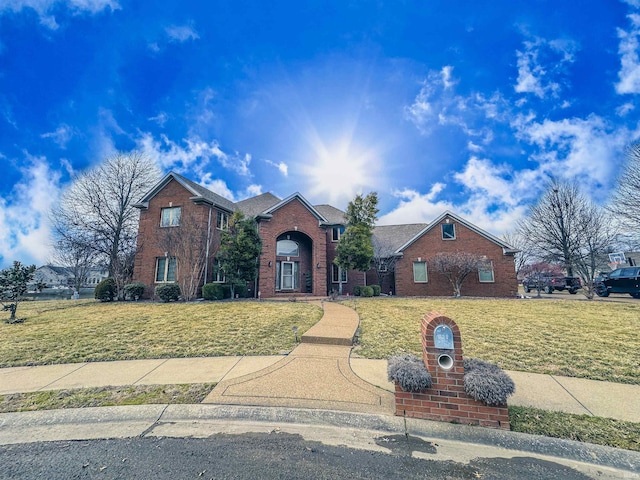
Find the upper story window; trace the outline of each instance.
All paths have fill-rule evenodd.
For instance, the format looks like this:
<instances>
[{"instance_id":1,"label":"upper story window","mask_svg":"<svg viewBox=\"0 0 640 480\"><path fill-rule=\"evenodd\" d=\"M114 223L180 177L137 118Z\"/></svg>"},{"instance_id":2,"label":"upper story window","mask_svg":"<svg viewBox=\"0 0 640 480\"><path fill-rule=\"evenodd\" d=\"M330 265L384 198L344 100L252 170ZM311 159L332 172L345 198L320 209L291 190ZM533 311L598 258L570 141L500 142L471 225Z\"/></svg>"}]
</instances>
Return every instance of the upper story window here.
<instances>
[{"instance_id":1,"label":"upper story window","mask_svg":"<svg viewBox=\"0 0 640 480\"><path fill-rule=\"evenodd\" d=\"M218 211L217 214L217 218L216 227L221 230L227 230L228 228L228 221L229 217L227 212Z\"/></svg>"},{"instance_id":2,"label":"upper story window","mask_svg":"<svg viewBox=\"0 0 640 480\"><path fill-rule=\"evenodd\" d=\"M340 240L340 236L344 233L345 229L342 225L338 227L333 227L332 230L332 240L333 242L337 242Z\"/></svg>"},{"instance_id":3,"label":"upper story window","mask_svg":"<svg viewBox=\"0 0 640 480\"><path fill-rule=\"evenodd\" d=\"M179 226L181 213L181 207L170 207L166 208L161 208L161 227Z\"/></svg>"},{"instance_id":4,"label":"upper story window","mask_svg":"<svg viewBox=\"0 0 640 480\"><path fill-rule=\"evenodd\" d=\"M299 248L298 244L294 241L288 239L286 240L281 240L277 241L277 255L280 256L295 257L299 256Z\"/></svg>"},{"instance_id":5,"label":"upper story window","mask_svg":"<svg viewBox=\"0 0 640 480\"><path fill-rule=\"evenodd\" d=\"M455 231L455 225L450 223L446 223L441 225L442 229L442 239L445 240L451 240L456 238Z\"/></svg>"}]
</instances>

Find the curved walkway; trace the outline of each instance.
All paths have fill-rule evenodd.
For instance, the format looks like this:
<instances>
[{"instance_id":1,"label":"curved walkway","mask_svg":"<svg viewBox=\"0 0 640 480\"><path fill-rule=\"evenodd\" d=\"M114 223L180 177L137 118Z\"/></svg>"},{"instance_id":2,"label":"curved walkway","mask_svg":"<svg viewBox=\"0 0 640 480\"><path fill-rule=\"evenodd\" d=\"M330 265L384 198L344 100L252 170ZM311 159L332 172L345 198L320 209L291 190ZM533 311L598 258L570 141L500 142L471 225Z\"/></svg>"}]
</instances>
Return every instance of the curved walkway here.
<instances>
[{"instance_id":1,"label":"curved walkway","mask_svg":"<svg viewBox=\"0 0 640 480\"><path fill-rule=\"evenodd\" d=\"M0 395L41 391L108 386L201 383L219 383L204 402L224 404L313 408L393 415L393 387L386 379L386 360L372 360L350 357L350 345L358 325L358 315L350 308L331 302L323 302L324 317L302 336L302 343L287 356L256 356L156 359L0 368ZM508 371L516 385L516 392L508 404L640 422L640 386L522 372Z\"/></svg>"}]
</instances>

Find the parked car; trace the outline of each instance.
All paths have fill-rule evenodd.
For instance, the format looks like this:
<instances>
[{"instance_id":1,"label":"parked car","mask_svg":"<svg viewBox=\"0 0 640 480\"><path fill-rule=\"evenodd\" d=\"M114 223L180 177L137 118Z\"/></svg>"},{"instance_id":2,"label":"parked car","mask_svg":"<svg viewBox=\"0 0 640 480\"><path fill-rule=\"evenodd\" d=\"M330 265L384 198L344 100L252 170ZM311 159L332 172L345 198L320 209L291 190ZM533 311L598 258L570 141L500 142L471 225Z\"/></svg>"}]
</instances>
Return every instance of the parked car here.
<instances>
[{"instance_id":1,"label":"parked car","mask_svg":"<svg viewBox=\"0 0 640 480\"><path fill-rule=\"evenodd\" d=\"M554 273L543 272L538 275L534 275L526 278L523 281L523 288L525 293L528 293L532 290L543 290L545 293L550 294L555 290L561 291L568 290L570 294L576 294L577 292L582 286L580 279L576 277L570 277L553 274Z\"/></svg>"},{"instance_id":2,"label":"parked car","mask_svg":"<svg viewBox=\"0 0 640 480\"><path fill-rule=\"evenodd\" d=\"M601 297L607 297L611 293L626 293L635 298L640 298L640 267L635 266L633 267L627 267L619 268L611 272L607 275L596 278L595 293Z\"/></svg>"}]
</instances>

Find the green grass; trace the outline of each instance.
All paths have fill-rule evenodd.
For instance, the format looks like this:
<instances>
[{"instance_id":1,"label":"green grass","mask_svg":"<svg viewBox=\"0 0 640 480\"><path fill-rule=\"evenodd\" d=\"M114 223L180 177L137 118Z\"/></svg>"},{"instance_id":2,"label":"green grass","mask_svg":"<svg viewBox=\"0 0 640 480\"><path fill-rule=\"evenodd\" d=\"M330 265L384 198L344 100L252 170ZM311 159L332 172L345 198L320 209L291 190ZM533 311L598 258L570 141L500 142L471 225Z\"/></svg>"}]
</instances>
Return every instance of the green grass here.
<instances>
[{"instance_id":1,"label":"green grass","mask_svg":"<svg viewBox=\"0 0 640 480\"><path fill-rule=\"evenodd\" d=\"M25 302L20 304L18 316L26 321L21 324L0 324L0 367L114 360L233 355L270 355L291 349L296 345L291 327L298 326L301 335L321 318L323 312L319 306L301 302L254 302L244 301L222 302L180 303L125 302L101 303L93 301L61 301Z\"/></svg>"},{"instance_id":2,"label":"green grass","mask_svg":"<svg viewBox=\"0 0 640 480\"><path fill-rule=\"evenodd\" d=\"M153 404L189 404L200 403L216 385L214 382L205 384L190 384L108 387L46 391L5 395L0 397L0 413L72 408L79 408L109 406Z\"/></svg>"},{"instance_id":3,"label":"green grass","mask_svg":"<svg viewBox=\"0 0 640 480\"><path fill-rule=\"evenodd\" d=\"M532 408L510 406L509 411L509 418L512 431L566 439L632 450L640 452L640 423L629 422L612 419L548 411Z\"/></svg>"},{"instance_id":4,"label":"green grass","mask_svg":"<svg viewBox=\"0 0 640 480\"><path fill-rule=\"evenodd\" d=\"M640 384L640 369L638 363L640 348L640 302L625 303L551 299L439 299L380 298L357 300L357 308L361 321L361 345L356 354L366 358L387 358L395 353L408 352L421 355L420 325L423 315L434 310L453 319L460 328L465 356L479 358L493 362L506 369L585 378L631 384ZM353 300L344 304L353 307Z\"/></svg>"}]
</instances>

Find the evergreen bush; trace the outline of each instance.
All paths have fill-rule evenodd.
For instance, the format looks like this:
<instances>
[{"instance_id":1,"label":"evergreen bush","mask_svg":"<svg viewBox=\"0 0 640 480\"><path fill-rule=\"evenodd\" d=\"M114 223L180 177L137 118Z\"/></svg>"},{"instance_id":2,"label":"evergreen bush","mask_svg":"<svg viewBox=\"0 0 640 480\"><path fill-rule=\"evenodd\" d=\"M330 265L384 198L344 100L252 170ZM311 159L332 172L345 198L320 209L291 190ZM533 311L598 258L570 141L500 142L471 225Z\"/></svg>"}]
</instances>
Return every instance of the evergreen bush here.
<instances>
[{"instance_id":1,"label":"evergreen bush","mask_svg":"<svg viewBox=\"0 0 640 480\"><path fill-rule=\"evenodd\" d=\"M364 286L363 288L362 286L361 295L363 297L371 297L374 295L374 291L372 287L370 286Z\"/></svg>"},{"instance_id":2,"label":"evergreen bush","mask_svg":"<svg viewBox=\"0 0 640 480\"><path fill-rule=\"evenodd\" d=\"M202 295L205 300L222 300L224 297L224 289L222 285L218 283L208 283L202 286Z\"/></svg>"},{"instance_id":3,"label":"evergreen bush","mask_svg":"<svg viewBox=\"0 0 640 480\"><path fill-rule=\"evenodd\" d=\"M353 295L356 296L361 296L362 290L363 287L359 285L355 285L353 289Z\"/></svg>"},{"instance_id":4,"label":"evergreen bush","mask_svg":"<svg viewBox=\"0 0 640 480\"><path fill-rule=\"evenodd\" d=\"M170 283L157 286L155 290L155 294L164 302L176 301L179 300L181 293L180 286L176 283Z\"/></svg>"},{"instance_id":5,"label":"evergreen bush","mask_svg":"<svg viewBox=\"0 0 640 480\"><path fill-rule=\"evenodd\" d=\"M145 284L141 282L133 282L135 283L128 284L124 286L124 291L125 299L133 300L137 300L143 296L145 288Z\"/></svg>"},{"instance_id":6,"label":"evergreen bush","mask_svg":"<svg viewBox=\"0 0 640 480\"><path fill-rule=\"evenodd\" d=\"M378 285L371 285L371 287L373 290L373 296L380 296L381 292L381 287Z\"/></svg>"},{"instance_id":7,"label":"evergreen bush","mask_svg":"<svg viewBox=\"0 0 640 480\"><path fill-rule=\"evenodd\" d=\"M111 302L116 298L117 294L117 286L115 280L110 277L101 281L95 288L94 294L94 298L99 300L102 302Z\"/></svg>"}]
</instances>

